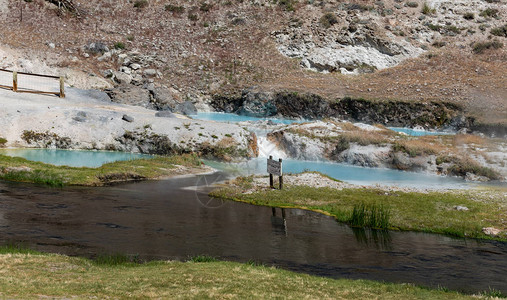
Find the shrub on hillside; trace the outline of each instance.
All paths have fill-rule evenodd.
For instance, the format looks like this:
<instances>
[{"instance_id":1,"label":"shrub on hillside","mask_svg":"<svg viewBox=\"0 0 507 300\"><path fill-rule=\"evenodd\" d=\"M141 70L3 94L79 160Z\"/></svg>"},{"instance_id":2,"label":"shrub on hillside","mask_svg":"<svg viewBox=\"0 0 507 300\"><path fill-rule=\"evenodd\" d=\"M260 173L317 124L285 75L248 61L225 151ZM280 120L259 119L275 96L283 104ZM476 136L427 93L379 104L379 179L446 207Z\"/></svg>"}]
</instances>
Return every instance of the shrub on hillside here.
<instances>
[{"instance_id":1,"label":"shrub on hillside","mask_svg":"<svg viewBox=\"0 0 507 300\"><path fill-rule=\"evenodd\" d=\"M498 17L498 15L499 11L496 9L488 8L484 10L480 13L480 16L485 17L490 17L494 18Z\"/></svg>"},{"instance_id":2,"label":"shrub on hillside","mask_svg":"<svg viewBox=\"0 0 507 300\"><path fill-rule=\"evenodd\" d=\"M335 24L338 23L338 20L334 13L327 13L320 18L320 22L324 28L329 28Z\"/></svg>"},{"instance_id":3,"label":"shrub on hillside","mask_svg":"<svg viewBox=\"0 0 507 300\"><path fill-rule=\"evenodd\" d=\"M500 42L496 40L492 40L494 41L478 42L471 44L473 52L477 54L483 53L485 50L490 49L499 49L503 47L503 43Z\"/></svg>"},{"instance_id":4,"label":"shrub on hillside","mask_svg":"<svg viewBox=\"0 0 507 300\"><path fill-rule=\"evenodd\" d=\"M436 9L434 8L432 8L426 3L425 2L422 9L422 13L426 15L434 14L436 13Z\"/></svg>"},{"instance_id":5,"label":"shrub on hillside","mask_svg":"<svg viewBox=\"0 0 507 300\"><path fill-rule=\"evenodd\" d=\"M148 6L148 1L146 0L136 0L134 3L134 7L137 8L143 8Z\"/></svg>"},{"instance_id":6,"label":"shrub on hillside","mask_svg":"<svg viewBox=\"0 0 507 300\"><path fill-rule=\"evenodd\" d=\"M464 14L463 17L463 18L467 20L471 20L475 18L475 17L474 13L468 12Z\"/></svg>"},{"instance_id":7,"label":"shrub on hillside","mask_svg":"<svg viewBox=\"0 0 507 300\"><path fill-rule=\"evenodd\" d=\"M493 28L490 31L491 34L497 36L503 37L507 37L507 24L504 25L504 26Z\"/></svg>"},{"instance_id":8,"label":"shrub on hillside","mask_svg":"<svg viewBox=\"0 0 507 300\"><path fill-rule=\"evenodd\" d=\"M178 6L170 4L166 4L168 5L165 5L165 10L173 13L177 13L180 14L184 12L185 8L182 6Z\"/></svg>"}]
</instances>

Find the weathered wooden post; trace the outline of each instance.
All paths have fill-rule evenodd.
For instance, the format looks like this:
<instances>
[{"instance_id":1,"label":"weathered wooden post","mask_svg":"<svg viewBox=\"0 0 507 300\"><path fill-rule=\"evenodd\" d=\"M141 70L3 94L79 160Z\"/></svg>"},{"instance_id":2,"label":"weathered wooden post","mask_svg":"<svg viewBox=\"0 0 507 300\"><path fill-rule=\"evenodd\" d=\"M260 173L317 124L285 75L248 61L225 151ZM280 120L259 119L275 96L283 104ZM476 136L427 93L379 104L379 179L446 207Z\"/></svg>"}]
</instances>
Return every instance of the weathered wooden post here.
<instances>
[{"instance_id":1,"label":"weathered wooden post","mask_svg":"<svg viewBox=\"0 0 507 300\"><path fill-rule=\"evenodd\" d=\"M60 91L59 96L60 98L64 98L65 97L64 86L65 80L64 82L64 78L62 75L60 78Z\"/></svg>"},{"instance_id":2,"label":"weathered wooden post","mask_svg":"<svg viewBox=\"0 0 507 300\"><path fill-rule=\"evenodd\" d=\"M17 72L15 71L13 71L13 91L16 92L17 92L18 85Z\"/></svg>"},{"instance_id":3,"label":"weathered wooden post","mask_svg":"<svg viewBox=\"0 0 507 300\"><path fill-rule=\"evenodd\" d=\"M281 191L283 188L283 181L282 164L282 158L279 158L280 167L279 182L279 187Z\"/></svg>"},{"instance_id":4,"label":"weathered wooden post","mask_svg":"<svg viewBox=\"0 0 507 300\"><path fill-rule=\"evenodd\" d=\"M269 163L268 161L268 166L269 180L270 188L274 188L274 184L273 175L270 171L269 168ZM273 157L270 154L269 159L270 160L272 160Z\"/></svg>"}]
</instances>

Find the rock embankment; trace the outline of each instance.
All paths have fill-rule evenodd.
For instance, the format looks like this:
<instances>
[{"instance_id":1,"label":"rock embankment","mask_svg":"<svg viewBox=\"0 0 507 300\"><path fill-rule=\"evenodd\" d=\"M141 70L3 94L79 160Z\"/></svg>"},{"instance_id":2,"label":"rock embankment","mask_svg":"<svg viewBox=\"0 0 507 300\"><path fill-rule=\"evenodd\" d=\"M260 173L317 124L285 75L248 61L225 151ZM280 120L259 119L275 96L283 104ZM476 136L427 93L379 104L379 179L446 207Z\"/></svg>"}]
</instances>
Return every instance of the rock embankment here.
<instances>
[{"instance_id":1,"label":"rock embankment","mask_svg":"<svg viewBox=\"0 0 507 300\"><path fill-rule=\"evenodd\" d=\"M254 87L243 91L240 96L215 96L211 102L211 106L216 110L250 116L261 117L271 117L276 116L288 118L312 120L326 118L335 118L357 122L397 127L410 127L421 126L427 129L446 128L456 130L474 130L474 118L467 116L466 112L457 104L446 102L412 102L388 100L384 101L377 101L361 99L346 98L336 100L326 99L318 95L284 91L276 92L268 92L259 90Z\"/></svg>"},{"instance_id":2,"label":"rock embankment","mask_svg":"<svg viewBox=\"0 0 507 300\"><path fill-rule=\"evenodd\" d=\"M344 121L330 120L288 125L277 129L268 134L268 139L275 144L290 158L306 160L328 160L366 167L380 167L419 172L424 172L442 175L459 176L472 181L502 180L507 177L507 169L503 163L507 156L501 154L505 146L503 142L493 142L477 136L461 134L454 136L437 136L411 137L391 131L380 125L376 126L363 126Z\"/></svg>"},{"instance_id":3,"label":"rock embankment","mask_svg":"<svg viewBox=\"0 0 507 300\"><path fill-rule=\"evenodd\" d=\"M140 107L117 104L109 101L101 93L72 89L68 89L66 98L62 99L50 96L19 94L4 90L0 92L0 100L2 107L0 114L0 137L6 140L3 145L9 147L29 147L71 149L112 150L166 155L195 152L210 157L215 157L228 160L240 157L254 157L258 155L255 145L255 135L236 125L225 125L214 122L193 120L180 115L170 113L162 114Z\"/></svg>"}]
</instances>

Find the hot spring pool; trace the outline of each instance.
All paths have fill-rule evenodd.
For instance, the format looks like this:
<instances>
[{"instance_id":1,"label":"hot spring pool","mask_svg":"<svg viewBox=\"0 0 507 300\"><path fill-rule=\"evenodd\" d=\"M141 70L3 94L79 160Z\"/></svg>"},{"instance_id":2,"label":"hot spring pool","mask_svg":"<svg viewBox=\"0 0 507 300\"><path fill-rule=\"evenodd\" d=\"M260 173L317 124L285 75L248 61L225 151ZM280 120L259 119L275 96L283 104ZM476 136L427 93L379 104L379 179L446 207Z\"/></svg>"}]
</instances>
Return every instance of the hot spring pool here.
<instances>
[{"instance_id":1,"label":"hot spring pool","mask_svg":"<svg viewBox=\"0 0 507 300\"><path fill-rule=\"evenodd\" d=\"M0 154L13 157L21 157L31 161L36 161L59 166L84 167L89 167L94 168L102 166L104 164L117 161L131 160L151 157L150 155L124 152L104 151L65 150L57 149L0 149Z\"/></svg>"}]
</instances>

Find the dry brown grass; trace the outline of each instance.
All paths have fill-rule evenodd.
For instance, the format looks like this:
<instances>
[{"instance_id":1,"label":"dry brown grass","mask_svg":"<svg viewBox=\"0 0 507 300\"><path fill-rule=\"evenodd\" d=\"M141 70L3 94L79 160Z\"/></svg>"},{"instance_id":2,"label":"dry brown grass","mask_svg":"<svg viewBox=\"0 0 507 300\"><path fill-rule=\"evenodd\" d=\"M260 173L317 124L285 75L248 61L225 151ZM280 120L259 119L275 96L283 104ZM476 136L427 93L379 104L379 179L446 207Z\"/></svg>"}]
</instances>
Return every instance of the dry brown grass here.
<instances>
[{"instance_id":1,"label":"dry brown grass","mask_svg":"<svg viewBox=\"0 0 507 300\"><path fill-rule=\"evenodd\" d=\"M413 157L424 155L431 155L449 151L449 148L440 143L438 139L434 137L421 137L416 139L411 139L399 140L394 143L393 148L394 151L399 151L404 152L408 154Z\"/></svg>"},{"instance_id":2,"label":"dry brown grass","mask_svg":"<svg viewBox=\"0 0 507 300\"><path fill-rule=\"evenodd\" d=\"M390 141L387 137L376 131L372 131L356 130L357 131L352 131L344 133L340 136L350 143L356 143L363 146L372 145L381 145L386 144Z\"/></svg>"},{"instance_id":3,"label":"dry brown grass","mask_svg":"<svg viewBox=\"0 0 507 300\"><path fill-rule=\"evenodd\" d=\"M454 136L453 141L453 145L455 146L470 145L477 145L475 146L482 145L486 145L488 141L484 138L476 135L466 134L458 134Z\"/></svg>"}]
</instances>

